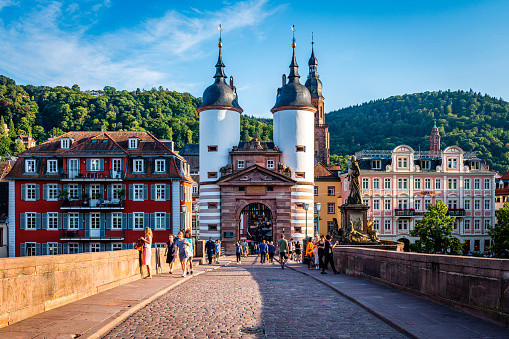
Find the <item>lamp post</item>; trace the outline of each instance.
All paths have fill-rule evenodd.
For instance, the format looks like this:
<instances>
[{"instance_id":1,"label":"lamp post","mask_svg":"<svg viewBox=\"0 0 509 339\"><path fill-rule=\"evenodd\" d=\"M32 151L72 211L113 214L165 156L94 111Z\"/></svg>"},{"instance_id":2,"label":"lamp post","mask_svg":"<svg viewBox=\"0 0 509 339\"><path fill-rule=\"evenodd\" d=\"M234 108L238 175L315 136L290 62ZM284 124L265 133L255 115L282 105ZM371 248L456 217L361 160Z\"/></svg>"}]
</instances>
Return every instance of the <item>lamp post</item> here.
<instances>
[{"instance_id":1,"label":"lamp post","mask_svg":"<svg viewBox=\"0 0 509 339\"><path fill-rule=\"evenodd\" d=\"M315 209L317 212L317 230L315 230L315 233L319 233L319 219L320 221L319 213L321 209L321 203L316 203L315 205Z\"/></svg>"},{"instance_id":2,"label":"lamp post","mask_svg":"<svg viewBox=\"0 0 509 339\"><path fill-rule=\"evenodd\" d=\"M306 212L306 220L305 224L306 230L306 240L308 237L308 227L307 223L308 223L307 217L308 213L309 205L308 203L304 203L304 206L303 206Z\"/></svg>"}]
</instances>

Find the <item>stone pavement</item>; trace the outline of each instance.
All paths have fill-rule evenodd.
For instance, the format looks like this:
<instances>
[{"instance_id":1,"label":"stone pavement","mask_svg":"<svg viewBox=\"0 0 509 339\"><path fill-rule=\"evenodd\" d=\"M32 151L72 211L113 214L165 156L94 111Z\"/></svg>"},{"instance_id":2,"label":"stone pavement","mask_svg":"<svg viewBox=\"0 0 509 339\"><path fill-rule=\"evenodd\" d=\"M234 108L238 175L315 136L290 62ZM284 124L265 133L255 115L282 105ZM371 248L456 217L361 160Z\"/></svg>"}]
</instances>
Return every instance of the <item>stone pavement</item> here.
<instances>
[{"instance_id":1,"label":"stone pavement","mask_svg":"<svg viewBox=\"0 0 509 339\"><path fill-rule=\"evenodd\" d=\"M140 309L178 285L186 282L194 277L182 278L182 272L179 265L172 275L168 274L169 270L167 264L163 264L163 274L154 275L152 279L141 279L103 292L58 308L42 313L9 326L0 329L0 338L18 339L35 338L73 338L77 337L84 338L98 338L106 333L131 314ZM225 257L220 259L220 264L206 265L194 265L194 273L195 277L229 263L235 257Z\"/></svg>"},{"instance_id":2,"label":"stone pavement","mask_svg":"<svg viewBox=\"0 0 509 339\"><path fill-rule=\"evenodd\" d=\"M359 278L343 274L334 275L330 270L327 275L320 274L320 270L308 270L306 265L298 263L289 263L287 267L311 277L325 284L370 312L410 337L421 338L509 338L509 329L462 312L395 289Z\"/></svg>"},{"instance_id":3,"label":"stone pavement","mask_svg":"<svg viewBox=\"0 0 509 339\"><path fill-rule=\"evenodd\" d=\"M278 264L259 264L254 256L250 256L239 266L233 262L227 267L209 272L173 289L131 316L105 336L105 338L257 338L265 337L274 338L404 338L406 337L363 309L323 284L318 283L311 278L289 269L282 270ZM241 333L248 328L264 331L254 335Z\"/></svg>"}]
</instances>

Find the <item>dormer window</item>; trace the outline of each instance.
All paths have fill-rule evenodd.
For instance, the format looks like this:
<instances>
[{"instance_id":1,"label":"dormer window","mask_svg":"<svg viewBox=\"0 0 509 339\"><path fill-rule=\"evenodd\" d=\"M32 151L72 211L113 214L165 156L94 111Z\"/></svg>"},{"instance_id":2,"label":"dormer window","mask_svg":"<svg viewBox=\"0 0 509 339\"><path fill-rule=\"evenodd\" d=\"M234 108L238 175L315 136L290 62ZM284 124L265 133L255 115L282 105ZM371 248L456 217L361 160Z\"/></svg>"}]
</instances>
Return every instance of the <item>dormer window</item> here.
<instances>
[{"instance_id":1,"label":"dormer window","mask_svg":"<svg viewBox=\"0 0 509 339\"><path fill-rule=\"evenodd\" d=\"M431 166L431 164L430 160L422 160L421 163L421 169L424 170L430 170Z\"/></svg>"},{"instance_id":2,"label":"dormer window","mask_svg":"<svg viewBox=\"0 0 509 339\"><path fill-rule=\"evenodd\" d=\"M471 165L471 169L474 170L480 170L481 166L480 167L480 162L478 161L472 161Z\"/></svg>"},{"instance_id":3,"label":"dormer window","mask_svg":"<svg viewBox=\"0 0 509 339\"><path fill-rule=\"evenodd\" d=\"M28 173L35 173L36 171L36 160L34 159L26 159L25 162L25 172Z\"/></svg>"},{"instance_id":4,"label":"dormer window","mask_svg":"<svg viewBox=\"0 0 509 339\"><path fill-rule=\"evenodd\" d=\"M57 173L58 167L57 160L52 160L54 159L47 161L47 173Z\"/></svg>"},{"instance_id":5,"label":"dormer window","mask_svg":"<svg viewBox=\"0 0 509 339\"><path fill-rule=\"evenodd\" d=\"M128 139L128 148L131 149L136 149L138 148L138 144L139 140L140 139L136 138L133 137Z\"/></svg>"},{"instance_id":6,"label":"dormer window","mask_svg":"<svg viewBox=\"0 0 509 339\"><path fill-rule=\"evenodd\" d=\"M134 159L133 162L133 172L136 173L143 173L144 171L144 160L142 159Z\"/></svg>"},{"instance_id":7,"label":"dormer window","mask_svg":"<svg viewBox=\"0 0 509 339\"><path fill-rule=\"evenodd\" d=\"M408 168L408 158L404 157L398 157L398 168Z\"/></svg>"},{"instance_id":8,"label":"dormer window","mask_svg":"<svg viewBox=\"0 0 509 339\"><path fill-rule=\"evenodd\" d=\"M457 169L457 158L449 158L447 164L448 168L451 169Z\"/></svg>"},{"instance_id":9,"label":"dormer window","mask_svg":"<svg viewBox=\"0 0 509 339\"><path fill-rule=\"evenodd\" d=\"M155 172L159 173L163 173L166 172L165 166L166 162L165 159L156 159L155 162Z\"/></svg>"},{"instance_id":10,"label":"dormer window","mask_svg":"<svg viewBox=\"0 0 509 339\"><path fill-rule=\"evenodd\" d=\"M70 138L64 137L66 138L61 138L61 149L69 149L71 144L71 142Z\"/></svg>"},{"instance_id":11,"label":"dormer window","mask_svg":"<svg viewBox=\"0 0 509 339\"><path fill-rule=\"evenodd\" d=\"M372 163L372 169L381 169L381 160L373 160Z\"/></svg>"}]
</instances>

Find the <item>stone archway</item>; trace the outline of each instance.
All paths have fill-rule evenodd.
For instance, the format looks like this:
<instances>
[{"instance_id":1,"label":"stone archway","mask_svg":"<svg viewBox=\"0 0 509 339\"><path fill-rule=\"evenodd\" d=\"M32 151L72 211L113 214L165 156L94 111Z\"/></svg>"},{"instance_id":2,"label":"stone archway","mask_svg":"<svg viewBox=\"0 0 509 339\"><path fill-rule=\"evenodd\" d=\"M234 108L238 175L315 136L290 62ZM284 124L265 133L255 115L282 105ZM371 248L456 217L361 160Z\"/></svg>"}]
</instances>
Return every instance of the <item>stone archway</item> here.
<instances>
[{"instance_id":1,"label":"stone archway","mask_svg":"<svg viewBox=\"0 0 509 339\"><path fill-rule=\"evenodd\" d=\"M273 229L273 219L271 210L267 205L257 202L253 202L248 204L241 210L239 220L239 241L244 239L256 242L261 242L262 240L273 241L274 234Z\"/></svg>"}]
</instances>

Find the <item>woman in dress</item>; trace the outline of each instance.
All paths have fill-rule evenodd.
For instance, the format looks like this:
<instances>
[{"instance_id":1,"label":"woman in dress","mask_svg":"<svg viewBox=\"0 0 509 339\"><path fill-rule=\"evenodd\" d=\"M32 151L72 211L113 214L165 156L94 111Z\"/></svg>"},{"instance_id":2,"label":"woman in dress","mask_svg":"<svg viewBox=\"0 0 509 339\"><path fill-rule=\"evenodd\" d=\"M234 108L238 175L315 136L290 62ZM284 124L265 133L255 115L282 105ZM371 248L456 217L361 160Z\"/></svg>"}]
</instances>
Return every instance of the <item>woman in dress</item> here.
<instances>
[{"instance_id":1,"label":"woman in dress","mask_svg":"<svg viewBox=\"0 0 509 339\"><path fill-rule=\"evenodd\" d=\"M186 247L185 248L187 252L187 274L189 274L193 275L193 263L192 263L194 252L193 240L191 236L191 232L188 230L185 231L185 235L184 237L187 242L185 243Z\"/></svg>"},{"instance_id":2,"label":"woman in dress","mask_svg":"<svg viewBox=\"0 0 509 339\"><path fill-rule=\"evenodd\" d=\"M310 236L309 238L306 247L305 255L308 259L309 258L307 265L308 265L308 270L311 270L311 264L314 260L315 253L313 240Z\"/></svg>"},{"instance_id":3,"label":"woman in dress","mask_svg":"<svg viewBox=\"0 0 509 339\"><path fill-rule=\"evenodd\" d=\"M173 268L176 261L177 253L177 248L175 240L175 236L172 234L169 235L169 240L166 244L165 256L167 256L166 261L169 265L170 270L168 274L172 274Z\"/></svg>"},{"instance_id":4,"label":"woman in dress","mask_svg":"<svg viewBox=\"0 0 509 339\"><path fill-rule=\"evenodd\" d=\"M294 245L295 247L295 259L297 262L301 262L301 245L300 241L296 240Z\"/></svg>"},{"instance_id":5,"label":"woman in dress","mask_svg":"<svg viewBox=\"0 0 509 339\"><path fill-rule=\"evenodd\" d=\"M221 252L220 242L217 238L215 244L215 260L217 264L219 264L219 260Z\"/></svg>"},{"instance_id":6,"label":"woman in dress","mask_svg":"<svg viewBox=\"0 0 509 339\"><path fill-rule=\"evenodd\" d=\"M313 240L314 251L314 255L315 269L318 270L319 268L319 261L318 250L318 246L319 238L316 234Z\"/></svg>"},{"instance_id":7,"label":"woman in dress","mask_svg":"<svg viewBox=\"0 0 509 339\"><path fill-rule=\"evenodd\" d=\"M151 229L149 228L151 227L146 227L145 230L145 237L139 239L143 240L145 244L144 243L142 258L142 265L146 265L147 267L148 276L144 278L146 279L150 279L152 278L151 273L151 246L153 234Z\"/></svg>"},{"instance_id":8,"label":"woman in dress","mask_svg":"<svg viewBox=\"0 0 509 339\"><path fill-rule=\"evenodd\" d=\"M177 239L175 242L178 249L178 254L182 269L183 273L182 277L186 277L186 271L187 257L185 249L186 244L185 246L186 240L184 239L184 235L182 231L181 230L178 234Z\"/></svg>"}]
</instances>

